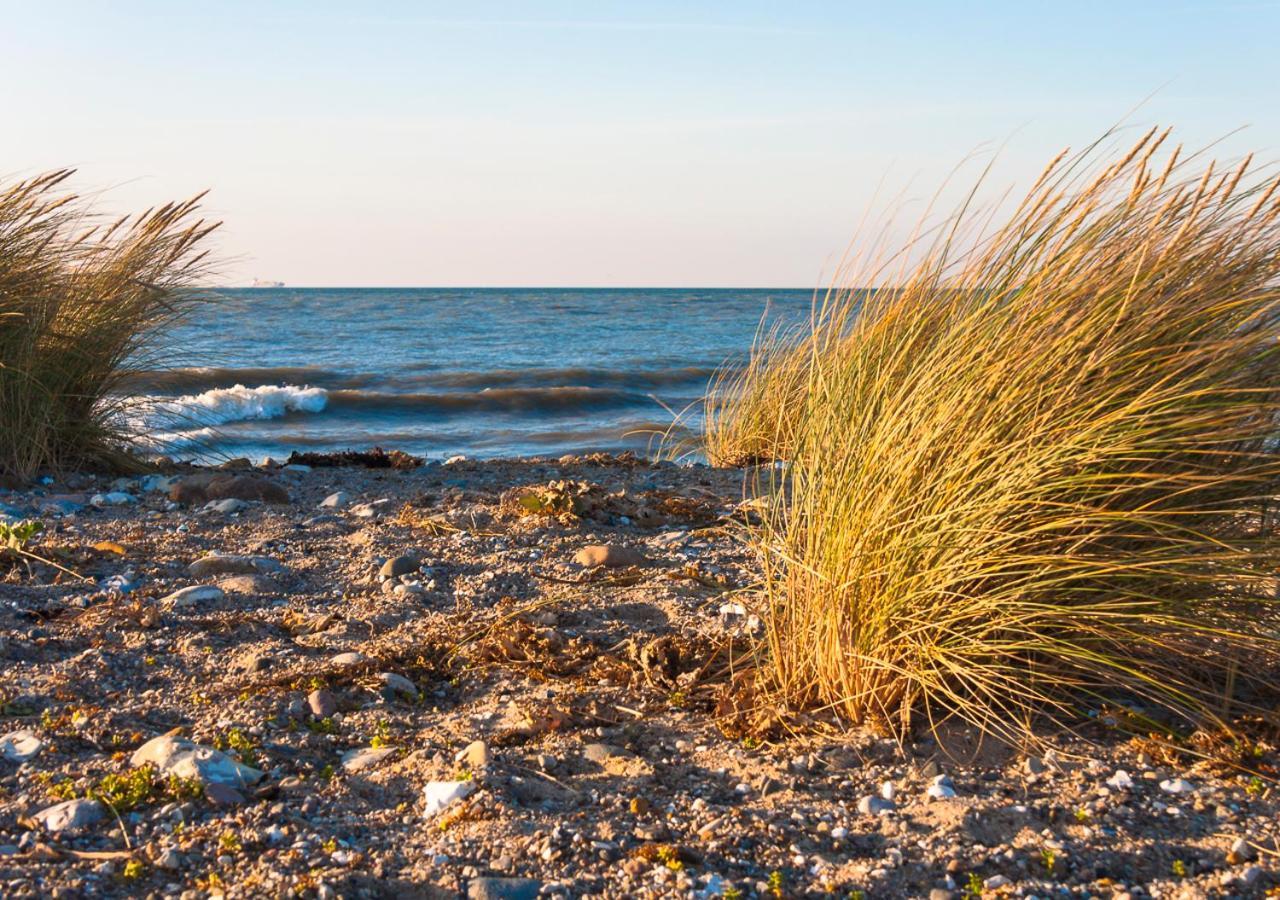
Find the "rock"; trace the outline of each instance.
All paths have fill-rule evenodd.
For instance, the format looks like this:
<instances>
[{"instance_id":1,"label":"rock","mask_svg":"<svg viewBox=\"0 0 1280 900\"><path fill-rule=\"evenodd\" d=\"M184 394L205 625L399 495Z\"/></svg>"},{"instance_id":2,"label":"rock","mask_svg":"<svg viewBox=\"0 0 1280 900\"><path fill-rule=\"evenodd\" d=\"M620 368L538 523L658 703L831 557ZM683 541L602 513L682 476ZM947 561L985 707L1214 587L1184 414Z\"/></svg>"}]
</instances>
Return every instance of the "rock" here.
<instances>
[{"instance_id":1,"label":"rock","mask_svg":"<svg viewBox=\"0 0 1280 900\"><path fill-rule=\"evenodd\" d=\"M355 773L368 769L395 753L395 748L379 748L367 747L365 748L358 748L348 751L342 755L341 764L344 771Z\"/></svg>"},{"instance_id":2,"label":"rock","mask_svg":"<svg viewBox=\"0 0 1280 900\"><path fill-rule=\"evenodd\" d=\"M896 810L896 804L879 796L869 795L861 798L858 803L858 812L864 815L883 815Z\"/></svg>"},{"instance_id":3,"label":"rock","mask_svg":"<svg viewBox=\"0 0 1280 900\"><path fill-rule=\"evenodd\" d=\"M155 865L159 868L167 870L175 870L180 868L182 864L182 856L173 848L168 848L161 853L155 860Z\"/></svg>"},{"instance_id":4,"label":"rock","mask_svg":"<svg viewBox=\"0 0 1280 900\"><path fill-rule=\"evenodd\" d=\"M319 508L334 509L340 509L346 507L350 501L349 495L343 491L339 491L330 495L320 502Z\"/></svg>"},{"instance_id":5,"label":"rock","mask_svg":"<svg viewBox=\"0 0 1280 900\"><path fill-rule=\"evenodd\" d=\"M312 691L307 697L306 702L308 707L313 715L318 718L328 718L336 712L338 707L336 699L332 693L324 689L318 689Z\"/></svg>"},{"instance_id":6,"label":"rock","mask_svg":"<svg viewBox=\"0 0 1280 900\"><path fill-rule=\"evenodd\" d=\"M956 792L953 784L948 776L943 773L934 777L926 792L928 797L934 799L949 799L956 797Z\"/></svg>"},{"instance_id":7,"label":"rock","mask_svg":"<svg viewBox=\"0 0 1280 900\"><path fill-rule=\"evenodd\" d=\"M1231 865L1238 865L1245 862L1252 861L1256 856L1256 850L1243 838L1238 838L1233 843L1227 855L1227 862Z\"/></svg>"},{"instance_id":8,"label":"rock","mask_svg":"<svg viewBox=\"0 0 1280 900\"><path fill-rule=\"evenodd\" d=\"M644 565L646 558L638 551L618 544L590 545L579 550L573 557L574 562L581 566L588 568L601 567L623 567Z\"/></svg>"},{"instance_id":9,"label":"rock","mask_svg":"<svg viewBox=\"0 0 1280 900\"><path fill-rule=\"evenodd\" d=\"M1037 757L1031 756L1026 759L1024 764L1027 774L1036 775L1043 773L1047 767L1041 759Z\"/></svg>"},{"instance_id":10,"label":"rock","mask_svg":"<svg viewBox=\"0 0 1280 900\"><path fill-rule=\"evenodd\" d=\"M210 585L198 585L181 589L170 594L161 599L160 604L165 607L176 609L193 607L201 603L219 601L225 598L225 594L220 588Z\"/></svg>"},{"instance_id":11,"label":"rock","mask_svg":"<svg viewBox=\"0 0 1280 900\"><path fill-rule=\"evenodd\" d=\"M475 783L471 781L435 781L427 783L424 787L424 817L433 817L448 807L471 794L475 789Z\"/></svg>"},{"instance_id":12,"label":"rock","mask_svg":"<svg viewBox=\"0 0 1280 900\"><path fill-rule=\"evenodd\" d=\"M397 694L403 695L411 699L416 699L420 693L413 681L396 673L384 672L377 675L378 679L387 687Z\"/></svg>"},{"instance_id":13,"label":"rock","mask_svg":"<svg viewBox=\"0 0 1280 900\"><path fill-rule=\"evenodd\" d=\"M91 505L98 507L128 505L138 502L133 495L119 491L111 491L111 492L95 494L89 501Z\"/></svg>"},{"instance_id":14,"label":"rock","mask_svg":"<svg viewBox=\"0 0 1280 900\"><path fill-rule=\"evenodd\" d=\"M279 588L273 580L261 574L247 574L231 576L219 580L218 585L224 591L229 593L250 595L271 594L279 592Z\"/></svg>"},{"instance_id":15,"label":"rock","mask_svg":"<svg viewBox=\"0 0 1280 900\"><path fill-rule=\"evenodd\" d=\"M1264 870L1257 865L1247 867L1241 874L1239 880L1242 885L1247 888L1251 888L1258 884L1264 876Z\"/></svg>"},{"instance_id":16,"label":"rock","mask_svg":"<svg viewBox=\"0 0 1280 900\"><path fill-rule=\"evenodd\" d=\"M619 748L611 745L600 743L592 743L584 746L582 755L587 760L599 764L603 764L608 758L623 755L627 752Z\"/></svg>"},{"instance_id":17,"label":"rock","mask_svg":"<svg viewBox=\"0 0 1280 900\"><path fill-rule=\"evenodd\" d=\"M468 885L467 900L535 900L540 894L542 887L541 882L532 879L516 878L481 877L471 879Z\"/></svg>"},{"instance_id":18,"label":"rock","mask_svg":"<svg viewBox=\"0 0 1280 900\"><path fill-rule=\"evenodd\" d=\"M954 900L954 895L953 891L943 888L933 888L929 894L929 900Z\"/></svg>"},{"instance_id":19,"label":"rock","mask_svg":"<svg viewBox=\"0 0 1280 900\"><path fill-rule=\"evenodd\" d=\"M896 795L896 787L892 781L886 781L881 785L880 792L881 798L892 803Z\"/></svg>"},{"instance_id":20,"label":"rock","mask_svg":"<svg viewBox=\"0 0 1280 900\"><path fill-rule=\"evenodd\" d=\"M1001 873L987 878L982 882L985 889L994 890L1007 886L1011 883L1011 879Z\"/></svg>"},{"instance_id":21,"label":"rock","mask_svg":"<svg viewBox=\"0 0 1280 900\"><path fill-rule=\"evenodd\" d=\"M216 782L206 785L204 793L206 798L215 806L233 806L245 802L245 796L239 791L230 785Z\"/></svg>"},{"instance_id":22,"label":"rock","mask_svg":"<svg viewBox=\"0 0 1280 900\"><path fill-rule=\"evenodd\" d=\"M1127 771L1123 769L1119 769L1110 778L1106 779L1107 786L1115 790L1130 790L1134 787L1132 779Z\"/></svg>"},{"instance_id":23,"label":"rock","mask_svg":"<svg viewBox=\"0 0 1280 900\"><path fill-rule=\"evenodd\" d=\"M44 742L31 730L17 730L0 736L0 757L11 762L21 764L35 757L44 746Z\"/></svg>"},{"instance_id":24,"label":"rock","mask_svg":"<svg viewBox=\"0 0 1280 900\"><path fill-rule=\"evenodd\" d=\"M397 577L417 571L420 565L416 559L407 555L400 555L387 560L381 567L379 573L380 578L385 579Z\"/></svg>"},{"instance_id":25,"label":"rock","mask_svg":"<svg viewBox=\"0 0 1280 900\"><path fill-rule=\"evenodd\" d=\"M130 763L135 769L151 763L161 775L196 779L206 786L215 783L239 787L255 783L264 777L263 772L240 763L221 751L172 735L164 735L150 740L137 749L130 758Z\"/></svg>"},{"instance_id":26,"label":"rock","mask_svg":"<svg viewBox=\"0 0 1280 900\"><path fill-rule=\"evenodd\" d=\"M455 762L463 763L473 770L478 770L488 766L491 761L491 754L486 743L480 739L472 742L455 756Z\"/></svg>"},{"instance_id":27,"label":"rock","mask_svg":"<svg viewBox=\"0 0 1280 900\"><path fill-rule=\"evenodd\" d=\"M229 515L240 512L248 508L249 504L246 501L235 498L230 498L222 500L209 502L205 508L211 511Z\"/></svg>"},{"instance_id":28,"label":"rock","mask_svg":"<svg viewBox=\"0 0 1280 900\"><path fill-rule=\"evenodd\" d=\"M171 500L186 505L202 504L211 501L228 499L251 500L274 504L288 504L290 495L283 486L265 477L254 475L239 475L221 472L217 473L200 473L183 478L171 487L169 494Z\"/></svg>"},{"instance_id":29,"label":"rock","mask_svg":"<svg viewBox=\"0 0 1280 900\"><path fill-rule=\"evenodd\" d=\"M365 661L366 657L361 653L357 651L349 651L335 655L330 660L330 665L336 668L348 668L359 664Z\"/></svg>"},{"instance_id":30,"label":"rock","mask_svg":"<svg viewBox=\"0 0 1280 900\"><path fill-rule=\"evenodd\" d=\"M220 575L247 575L261 573L279 573L284 571L283 565L277 561L267 557L214 553L196 560L187 568L194 577L204 577Z\"/></svg>"},{"instance_id":31,"label":"rock","mask_svg":"<svg viewBox=\"0 0 1280 900\"><path fill-rule=\"evenodd\" d=\"M1162 791L1172 794L1182 794L1194 792L1195 788L1193 784L1182 778L1176 778L1174 779L1167 779L1160 782L1159 786Z\"/></svg>"},{"instance_id":32,"label":"rock","mask_svg":"<svg viewBox=\"0 0 1280 900\"><path fill-rule=\"evenodd\" d=\"M95 823L103 818L106 812L102 804L95 800L85 799L74 799L59 803L41 810L33 815L32 819L50 833L55 834L67 831L79 831Z\"/></svg>"}]
</instances>

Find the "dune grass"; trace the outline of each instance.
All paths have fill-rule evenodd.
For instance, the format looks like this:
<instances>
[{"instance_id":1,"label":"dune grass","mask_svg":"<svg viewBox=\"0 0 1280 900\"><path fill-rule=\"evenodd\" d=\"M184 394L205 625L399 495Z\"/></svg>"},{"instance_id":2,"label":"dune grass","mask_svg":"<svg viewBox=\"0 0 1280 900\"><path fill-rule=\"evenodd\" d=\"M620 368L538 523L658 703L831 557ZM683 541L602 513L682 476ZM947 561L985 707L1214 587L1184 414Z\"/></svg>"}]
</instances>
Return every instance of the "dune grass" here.
<instances>
[{"instance_id":1,"label":"dune grass","mask_svg":"<svg viewBox=\"0 0 1280 900\"><path fill-rule=\"evenodd\" d=\"M216 225L197 217L199 197L110 221L99 220L82 200L64 189L72 171L62 170L0 186L0 475L22 480L41 470L85 466L127 467L137 436L126 409L129 399L121 383L157 349L165 329L203 297L194 286L207 274L204 242Z\"/></svg>"},{"instance_id":2,"label":"dune grass","mask_svg":"<svg viewBox=\"0 0 1280 900\"><path fill-rule=\"evenodd\" d=\"M762 477L767 510L757 531L768 607L766 684L785 702L894 731L955 714L989 731L1026 736L1035 716L1073 718L1083 705L1130 704L1200 720L1226 715L1228 693L1267 673L1277 654L1275 578L1280 556L1271 510L1280 487L1280 202L1275 177L1251 176L1249 159L1226 169L1168 148L1167 133L1151 132L1127 152L1100 160L1098 150L1055 159L1002 227L962 210L878 291L834 291L819 303L809 330L762 341L750 366L718 384L708 405L708 454L719 460L785 460Z\"/></svg>"}]
</instances>

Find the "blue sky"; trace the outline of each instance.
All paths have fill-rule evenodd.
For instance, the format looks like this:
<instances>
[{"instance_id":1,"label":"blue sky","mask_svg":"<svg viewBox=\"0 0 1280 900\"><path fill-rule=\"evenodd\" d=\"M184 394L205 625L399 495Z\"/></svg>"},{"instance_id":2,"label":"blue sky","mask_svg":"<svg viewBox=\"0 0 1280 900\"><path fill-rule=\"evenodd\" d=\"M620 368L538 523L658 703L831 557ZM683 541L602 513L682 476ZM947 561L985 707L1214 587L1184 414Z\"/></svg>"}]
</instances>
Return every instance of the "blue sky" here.
<instances>
[{"instance_id":1,"label":"blue sky","mask_svg":"<svg viewBox=\"0 0 1280 900\"><path fill-rule=\"evenodd\" d=\"M1134 131L1169 123L1189 146L1227 136L1221 152L1280 157L1279 2L777 2L272 3L0 2L0 95L7 108L0 172L12 176L68 164L80 168L79 187L100 189L103 209L124 210L210 188L209 208L226 223L219 244L227 281L274 278L298 285L580 285L805 286L820 283L849 242L865 210L902 197L908 220L960 161L1000 148L993 188L1024 183L1063 146L1081 146L1121 119Z\"/></svg>"}]
</instances>

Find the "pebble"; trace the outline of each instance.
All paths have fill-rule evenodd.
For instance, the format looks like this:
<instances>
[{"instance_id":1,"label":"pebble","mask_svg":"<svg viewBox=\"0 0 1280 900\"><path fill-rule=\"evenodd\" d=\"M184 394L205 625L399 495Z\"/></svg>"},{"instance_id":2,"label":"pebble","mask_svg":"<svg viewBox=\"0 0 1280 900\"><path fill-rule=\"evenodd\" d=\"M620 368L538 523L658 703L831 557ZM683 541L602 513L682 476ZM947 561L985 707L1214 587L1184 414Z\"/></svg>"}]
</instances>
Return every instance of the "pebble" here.
<instances>
[{"instance_id":1,"label":"pebble","mask_svg":"<svg viewBox=\"0 0 1280 900\"><path fill-rule=\"evenodd\" d=\"M572 559L575 563L586 568L593 568L602 566L612 568L644 565L646 558L639 551L617 544L589 545L579 550Z\"/></svg>"},{"instance_id":2,"label":"pebble","mask_svg":"<svg viewBox=\"0 0 1280 900\"><path fill-rule=\"evenodd\" d=\"M336 697L326 689L317 689L310 692L306 699L307 706L316 718L328 718L336 712L338 707Z\"/></svg>"},{"instance_id":3,"label":"pebble","mask_svg":"<svg viewBox=\"0 0 1280 900\"><path fill-rule=\"evenodd\" d=\"M412 573L419 569L420 563L413 557L406 555L401 555L386 560L382 565L379 571L380 577L385 580Z\"/></svg>"},{"instance_id":4,"label":"pebble","mask_svg":"<svg viewBox=\"0 0 1280 900\"><path fill-rule=\"evenodd\" d=\"M236 761L221 751L172 735L164 735L147 741L133 753L129 765L138 768L151 763L161 775L197 779L205 786L216 783L237 787L255 783L263 778L265 773Z\"/></svg>"},{"instance_id":5,"label":"pebble","mask_svg":"<svg viewBox=\"0 0 1280 900\"><path fill-rule=\"evenodd\" d=\"M413 699L417 697L419 693L417 687L413 681L399 674L390 672L378 673L377 678L386 686L390 688L395 692Z\"/></svg>"},{"instance_id":6,"label":"pebble","mask_svg":"<svg viewBox=\"0 0 1280 900\"><path fill-rule=\"evenodd\" d=\"M249 507L249 503L243 500L236 498L228 498L226 499L212 502L206 505L205 509L215 512L228 515L241 512Z\"/></svg>"},{"instance_id":7,"label":"pebble","mask_svg":"<svg viewBox=\"0 0 1280 900\"><path fill-rule=\"evenodd\" d=\"M1116 790L1130 790L1134 787L1132 779L1127 771L1123 769L1119 769L1109 778L1105 782L1108 786Z\"/></svg>"},{"instance_id":8,"label":"pebble","mask_svg":"<svg viewBox=\"0 0 1280 900\"><path fill-rule=\"evenodd\" d=\"M96 800L84 799L72 799L44 808L33 815L32 819L52 834L82 830L105 817L106 813L104 806Z\"/></svg>"},{"instance_id":9,"label":"pebble","mask_svg":"<svg viewBox=\"0 0 1280 900\"><path fill-rule=\"evenodd\" d=\"M1159 786L1162 791L1172 794L1181 794L1194 792L1195 788L1192 783L1182 778L1176 778L1174 779L1167 779L1160 782Z\"/></svg>"},{"instance_id":10,"label":"pebble","mask_svg":"<svg viewBox=\"0 0 1280 900\"><path fill-rule=\"evenodd\" d=\"M21 764L35 757L46 744L31 730L17 730L0 736L0 757L11 762Z\"/></svg>"},{"instance_id":11,"label":"pebble","mask_svg":"<svg viewBox=\"0 0 1280 900\"><path fill-rule=\"evenodd\" d=\"M1232 865L1236 865L1253 860L1256 856L1256 852L1252 845L1243 838L1237 838L1233 843L1228 853L1227 858L1228 863Z\"/></svg>"},{"instance_id":12,"label":"pebble","mask_svg":"<svg viewBox=\"0 0 1280 900\"><path fill-rule=\"evenodd\" d=\"M269 557L214 553L193 561L189 567L189 572L196 577L203 577L215 575L247 575L257 573L279 573L284 571L284 565Z\"/></svg>"},{"instance_id":13,"label":"pebble","mask_svg":"<svg viewBox=\"0 0 1280 900\"><path fill-rule=\"evenodd\" d=\"M884 815L896 809L896 804L891 801L875 795L870 795L862 797L859 801L857 808L859 812L864 815Z\"/></svg>"},{"instance_id":14,"label":"pebble","mask_svg":"<svg viewBox=\"0 0 1280 900\"><path fill-rule=\"evenodd\" d=\"M341 509L347 506L350 501L350 497L348 493L344 491L338 491L328 496L320 502L319 508L336 509Z\"/></svg>"},{"instance_id":15,"label":"pebble","mask_svg":"<svg viewBox=\"0 0 1280 900\"><path fill-rule=\"evenodd\" d=\"M926 792L928 797L935 799L948 799L956 797L956 790L948 775L941 774L934 777Z\"/></svg>"},{"instance_id":16,"label":"pebble","mask_svg":"<svg viewBox=\"0 0 1280 900\"><path fill-rule=\"evenodd\" d=\"M330 660L330 664L336 668L345 668L357 665L365 661L366 657L361 653L357 651L349 651L335 655Z\"/></svg>"},{"instance_id":17,"label":"pebble","mask_svg":"<svg viewBox=\"0 0 1280 900\"><path fill-rule=\"evenodd\" d=\"M482 877L470 879L467 891L467 900L535 900L541 893L543 886L541 882L532 879L514 878Z\"/></svg>"},{"instance_id":18,"label":"pebble","mask_svg":"<svg viewBox=\"0 0 1280 900\"><path fill-rule=\"evenodd\" d=\"M355 773L371 768L383 760L395 753L395 749L387 747L380 748L366 747L349 750L341 756L341 764L344 771Z\"/></svg>"},{"instance_id":19,"label":"pebble","mask_svg":"<svg viewBox=\"0 0 1280 900\"><path fill-rule=\"evenodd\" d=\"M121 491L111 491L111 492L95 494L90 500L90 504L97 507L129 505L137 502L136 498L132 495Z\"/></svg>"},{"instance_id":20,"label":"pebble","mask_svg":"<svg viewBox=\"0 0 1280 900\"><path fill-rule=\"evenodd\" d=\"M155 865L160 868L168 870L175 870L181 868L182 860L180 855L174 848L168 848L161 853L155 860Z\"/></svg>"},{"instance_id":21,"label":"pebble","mask_svg":"<svg viewBox=\"0 0 1280 900\"><path fill-rule=\"evenodd\" d=\"M464 763L474 771L488 766L491 762L491 753L486 743L482 740L474 740L455 756L455 762Z\"/></svg>"},{"instance_id":22,"label":"pebble","mask_svg":"<svg viewBox=\"0 0 1280 900\"><path fill-rule=\"evenodd\" d=\"M211 585L197 585L181 589L167 595L161 599L160 604L167 608L176 609L191 608L201 603L216 602L225 599L225 594L221 588Z\"/></svg>"},{"instance_id":23,"label":"pebble","mask_svg":"<svg viewBox=\"0 0 1280 900\"><path fill-rule=\"evenodd\" d=\"M423 789L424 803L424 816L428 818L433 817L458 801L468 796L474 791L476 786L473 781L433 781L426 784Z\"/></svg>"}]
</instances>

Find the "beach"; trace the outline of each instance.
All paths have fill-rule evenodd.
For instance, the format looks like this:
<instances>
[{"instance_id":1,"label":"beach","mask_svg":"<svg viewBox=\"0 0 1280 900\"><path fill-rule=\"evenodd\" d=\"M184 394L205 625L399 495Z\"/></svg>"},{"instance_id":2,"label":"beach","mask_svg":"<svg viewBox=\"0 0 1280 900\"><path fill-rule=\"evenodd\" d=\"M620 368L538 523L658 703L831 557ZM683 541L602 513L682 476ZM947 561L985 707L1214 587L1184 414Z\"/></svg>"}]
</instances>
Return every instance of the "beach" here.
<instances>
[{"instance_id":1,"label":"beach","mask_svg":"<svg viewBox=\"0 0 1280 900\"><path fill-rule=\"evenodd\" d=\"M765 611L751 606L759 564L739 535L748 472L601 454L555 458L436 462L404 469L318 466L167 467L140 477L71 475L0 494L6 515L41 516L49 525L37 550L76 576L38 562L15 566L0 584L5 757L0 763L0 892L9 897L381 897L1038 896L1187 897L1259 895L1271 882L1262 867L1279 846L1273 786L1221 761L1230 748L1201 754L1131 737L1104 715L1080 723L1080 738L1053 733L1058 752L1006 746L949 723L902 743L864 728L839 728L819 711L810 720L750 718L733 700ZM154 784L120 786L140 761L159 774ZM181 763L185 740L205 749ZM85 796L116 797L116 810Z\"/></svg>"}]
</instances>

